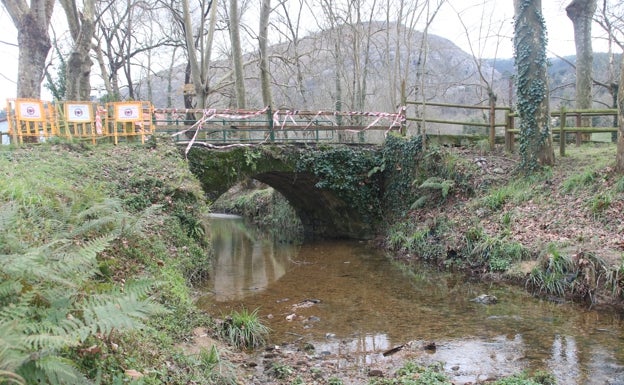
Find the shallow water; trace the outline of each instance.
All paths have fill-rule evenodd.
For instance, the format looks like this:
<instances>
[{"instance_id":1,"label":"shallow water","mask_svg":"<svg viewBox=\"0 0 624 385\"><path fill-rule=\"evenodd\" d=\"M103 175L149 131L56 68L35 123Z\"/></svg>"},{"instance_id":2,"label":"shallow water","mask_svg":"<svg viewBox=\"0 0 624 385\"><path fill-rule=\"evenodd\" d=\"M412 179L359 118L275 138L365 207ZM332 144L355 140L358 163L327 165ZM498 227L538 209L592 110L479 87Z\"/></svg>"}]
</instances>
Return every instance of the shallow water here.
<instances>
[{"instance_id":1,"label":"shallow water","mask_svg":"<svg viewBox=\"0 0 624 385\"><path fill-rule=\"evenodd\" d=\"M245 225L241 218L212 218L211 223L215 258L212 278L206 284L198 304L215 314L226 314L232 310L257 309L261 318L272 330L271 343L278 344L304 341L313 344L317 352L324 351L350 359L340 360L339 365L359 365L386 360L381 353L396 346L408 343L435 342L437 349L424 358L431 362L440 361L457 384L514 373L524 369L544 369L553 372L561 384L624 384L624 336L620 314L608 311L594 311L570 304L561 305L535 299L518 288L499 285L488 285L468 281L461 275L441 273L424 268L417 274L406 273L380 252L361 242L327 242L298 245L277 242ZM470 300L483 293L495 295L500 301L493 305L481 305Z\"/></svg>"}]
</instances>

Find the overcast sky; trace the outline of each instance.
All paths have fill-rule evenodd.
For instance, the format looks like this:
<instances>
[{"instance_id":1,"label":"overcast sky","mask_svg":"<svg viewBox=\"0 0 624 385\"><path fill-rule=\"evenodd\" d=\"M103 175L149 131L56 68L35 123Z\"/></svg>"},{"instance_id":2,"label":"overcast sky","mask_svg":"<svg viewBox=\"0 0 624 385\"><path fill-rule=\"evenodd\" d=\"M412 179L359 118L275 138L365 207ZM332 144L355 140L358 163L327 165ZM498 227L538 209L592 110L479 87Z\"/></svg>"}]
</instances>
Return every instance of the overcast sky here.
<instances>
[{"instance_id":1,"label":"overcast sky","mask_svg":"<svg viewBox=\"0 0 624 385\"><path fill-rule=\"evenodd\" d=\"M510 58L513 54L513 47L511 38L513 33L513 0L449 0L443 7L431 27L430 33L442 36L449 39L466 51L480 57L487 57ZM16 91L17 66L18 54L16 32L11 21L4 8L0 5L0 23L3 31L0 37L0 102L4 106L5 99L15 97ZM547 25L549 42L548 49L548 56L559 56L571 55L575 53L572 24L565 14L565 7L570 0L544 0L543 9ZM594 44L594 51L605 51L606 47L597 39ZM472 51L462 22L466 26L472 47ZM594 34L599 34L598 28L594 26ZM48 99L47 93L43 92L44 98Z\"/></svg>"}]
</instances>

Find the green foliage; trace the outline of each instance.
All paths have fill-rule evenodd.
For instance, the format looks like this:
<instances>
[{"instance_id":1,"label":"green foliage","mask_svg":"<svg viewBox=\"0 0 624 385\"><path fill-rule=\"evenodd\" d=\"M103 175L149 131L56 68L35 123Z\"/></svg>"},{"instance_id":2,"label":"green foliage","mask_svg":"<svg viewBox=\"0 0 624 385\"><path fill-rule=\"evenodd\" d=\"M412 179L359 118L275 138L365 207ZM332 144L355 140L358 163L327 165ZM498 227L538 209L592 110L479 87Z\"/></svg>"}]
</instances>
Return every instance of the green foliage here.
<instances>
[{"instance_id":1,"label":"green foliage","mask_svg":"<svg viewBox=\"0 0 624 385\"><path fill-rule=\"evenodd\" d=\"M494 385L556 385L557 381L553 375L549 373L538 371L531 376L525 372L501 379L494 382Z\"/></svg>"},{"instance_id":2,"label":"green foliage","mask_svg":"<svg viewBox=\"0 0 624 385\"><path fill-rule=\"evenodd\" d=\"M446 223L442 220L426 225L421 225L410 222L402 222L391 228L387 239L387 247L392 250L412 254L420 259L432 262L437 262L446 257L446 247L440 240L440 235L446 231Z\"/></svg>"},{"instance_id":3,"label":"green foliage","mask_svg":"<svg viewBox=\"0 0 624 385\"><path fill-rule=\"evenodd\" d=\"M406 362L396 373L394 378L388 378L374 379L369 381L369 385L451 385L452 383L444 373L442 364L434 364L427 367L420 366L413 362Z\"/></svg>"},{"instance_id":4,"label":"green foliage","mask_svg":"<svg viewBox=\"0 0 624 385\"><path fill-rule=\"evenodd\" d=\"M624 193L624 176L620 177L620 179L619 177L615 183L615 192L620 193Z\"/></svg>"},{"instance_id":5,"label":"green foliage","mask_svg":"<svg viewBox=\"0 0 624 385\"><path fill-rule=\"evenodd\" d=\"M412 206L412 208L421 207L429 200L444 202L448 195L450 190L454 187L455 183L453 180L448 180L437 177L430 177L419 185L418 188L422 195Z\"/></svg>"},{"instance_id":6,"label":"green foliage","mask_svg":"<svg viewBox=\"0 0 624 385\"><path fill-rule=\"evenodd\" d=\"M408 209L410 205L418 199L417 193L413 187L417 175L418 165L422 158L422 136L416 136L408 138L393 134L387 136L382 152L383 160L382 166L378 169L385 173L385 181L384 202L388 202L388 210L395 214L399 214L403 213Z\"/></svg>"},{"instance_id":7,"label":"green foliage","mask_svg":"<svg viewBox=\"0 0 624 385\"><path fill-rule=\"evenodd\" d=\"M328 380L328 385L342 385L344 384L342 380L343 379L341 379L337 377L330 377Z\"/></svg>"},{"instance_id":8,"label":"green foliage","mask_svg":"<svg viewBox=\"0 0 624 385\"><path fill-rule=\"evenodd\" d=\"M221 337L230 343L230 344L239 348L247 348L252 349L264 345L269 331L268 327L262 324L257 314L258 308L251 312L243 308L240 312L234 311L228 316L219 327L218 331Z\"/></svg>"},{"instance_id":9,"label":"green foliage","mask_svg":"<svg viewBox=\"0 0 624 385\"><path fill-rule=\"evenodd\" d=\"M596 172L592 170L587 170L581 173L573 175L564 181L562 185L563 191L566 193L574 192L587 187L593 185L596 178Z\"/></svg>"},{"instance_id":10,"label":"green foliage","mask_svg":"<svg viewBox=\"0 0 624 385\"><path fill-rule=\"evenodd\" d=\"M0 156L0 169L4 170L0 184L0 276L0 382L18 383L14 367L29 381L46 376L40 383L87 383L121 384L129 382L124 369L137 369L145 375L137 382L145 384L169 383L234 384L233 377L225 373L222 360L216 367L203 358L175 353L174 339L187 340L195 327L210 325L209 318L194 307L187 284L210 265L210 255L205 246L190 237L175 213L182 209L189 218L199 218L205 208L203 194L174 145L153 139L149 147L128 145L91 147L69 143L44 144L7 151ZM170 310L163 313L156 299ZM20 323L10 319L6 328L7 317L19 317ZM11 279L6 279L7 269L11 269Z\"/></svg>"},{"instance_id":11,"label":"green foliage","mask_svg":"<svg viewBox=\"0 0 624 385\"><path fill-rule=\"evenodd\" d=\"M284 379L288 378L290 376L294 373L294 369L288 365L275 362L274 361L268 371L274 378L283 380Z\"/></svg>"},{"instance_id":12,"label":"green foliage","mask_svg":"<svg viewBox=\"0 0 624 385\"><path fill-rule=\"evenodd\" d=\"M482 200L484 206L489 209L494 211L499 210L507 203L510 202L517 204L530 200L534 194L535 179L532 178L527 179L520 179L493 189L489 191Z\"/></svg>"},{"instance_id":13,"label":"green foliage","mask_svg":"<svg viewBox=\"0 0 624 385\"><path fill-rule=\"evenodd\" d=\"M346 201L351 203L363 217L375 222L381 214L379 179L379 174L370 172L381 165L381 159L378 153L374 150L363 148L352 148L344 146L333 146L320 151L307 151L301 152L296 165L296 172L309 172L319 179L314 187L330 190Z\"/></svg>"},{"instance_id":14,"label":"green foliage","mask_svg":"<svg viewBox=\"0 0 624 385\"><path fill-rule=\"evenodd\" d=\"M144 280L126 282L123 288L114 286L95 286L92 280L98 272L97 256L109 247L123 233L124 213L118 211L115 204L105 205L95 208L90 208L65 218L50 216L38 218L43 227L51 230L42 243L21 246L15 251L9 246L3 253L0 268L0 328L2 335L0 347L0 367L21 376L28 383L43 382L53 384L83 384L89 382L77 369L73 361L62 356L63 350L69 347L78 347L94 334L109 335L114 329L121 330L136 328L142 326L141 320L165 310L148 298L153 284ZM20 211L8 206L4 220L0 221L0 234L12 234L28 216L28 210ZM71 226L57 226L58 219L67 220ZM61 214L65 214L71 210L58 209Z\"/></svg>"},{"instance_id":15,"label":"green foliage","mask_svg":"<svg viewBox=\"0 0 624 385\"><path fill-rule=\"evenodd\" d=\"M599 216L610 207L613 199L611 194L609 192L605 193L602 193L595 195L591 198L589 203L590 205L591 211L594 216Z\"/></svg>"},{"instance_id":16,"label":"green foliage","mask_svg":"<svg viewBox=\"0 0 624 385\"><path fill-rule=\"evenodd\" d=\"M491 237L485 234L481 228L475 228L471 231L465 233L465 248L462 253L470 260L472 265L487 265L490 271L497 271L502 272L508 270L513 263L526 259L530 254L528 250L523 245L518 242L510 241L504 238L495 237Z\"/></svg>"}]
</instances>

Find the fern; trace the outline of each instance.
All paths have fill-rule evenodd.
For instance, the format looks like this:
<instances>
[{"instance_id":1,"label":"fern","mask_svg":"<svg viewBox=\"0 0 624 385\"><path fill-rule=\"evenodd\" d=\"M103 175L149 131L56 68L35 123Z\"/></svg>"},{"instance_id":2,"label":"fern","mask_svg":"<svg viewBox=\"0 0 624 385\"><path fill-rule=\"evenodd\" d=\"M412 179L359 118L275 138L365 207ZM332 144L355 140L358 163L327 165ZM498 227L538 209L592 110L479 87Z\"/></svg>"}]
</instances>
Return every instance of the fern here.
<instances>
[{"instance_id":1,"label":"fern","mask_svg":"<svg viewBox=\"0 0 624 385\"><path fill-rule=\"evenodd\" d=\"M31 244L5 246L0 255L0 373L0 383L86 384L90 382L77 369L73 362L61 356L61 352L68 348L79 346L96 333L108 334L112 331L141 327L148 316L165 311L162 307L148 298L154 284L146 279L130 282L124 287L109 287L105 292L91 283L98 271L97 256L111 246L127 230L138 232L144 216L131 217L115 200L107 200L76 213L70 201L67 207L59 205L49 210L34 207L8 210L0 215L0 234L18 234L32 223L37 223L38 236L27 237ZM35 213L45 215L36 218Z\"/></svg>"}]
</instances>

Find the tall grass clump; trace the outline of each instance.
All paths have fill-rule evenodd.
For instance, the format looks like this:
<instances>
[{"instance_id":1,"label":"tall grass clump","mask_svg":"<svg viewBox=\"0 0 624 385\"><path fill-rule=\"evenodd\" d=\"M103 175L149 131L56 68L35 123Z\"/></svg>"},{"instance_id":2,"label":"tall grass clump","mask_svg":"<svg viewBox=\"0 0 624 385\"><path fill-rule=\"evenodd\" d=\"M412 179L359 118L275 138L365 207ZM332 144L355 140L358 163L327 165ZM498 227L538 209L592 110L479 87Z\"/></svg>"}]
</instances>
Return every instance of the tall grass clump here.
<instances>
[{"instance_id":1,"label":"tall grass clump","mask_svg":"<svg viewBox=\"0 0 624 385\"><path fill-rule=\"evenodd\" d=\"M542 263L534 268L531 272L527 281L527 286L531 288L538 294L546 294L564 297L567 293L571 291L573 281L576 279L577 273L574 263L570 257L559 250L555 244L549 244L546 256L542 259Z\"/></svg>"},{"instance_id":2,"label":"tall grass clump","mask_svg":"<svg viewBox=\"0 0 624 385\"><path fill-rule=\"evenodd\" d=\"M234 346L242 349L244 348L253 349L264 345L270 329L262 323L258 316L258 308L251 312L246 309L239 311L232 311L225 319L219 327L219 335Z\"/></svg>"}]
</instances>

